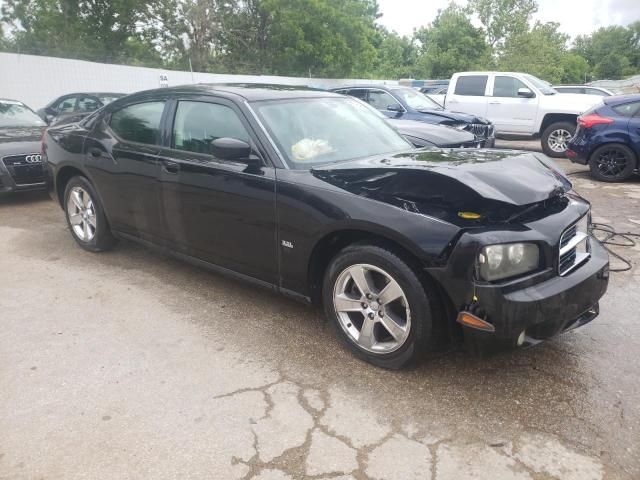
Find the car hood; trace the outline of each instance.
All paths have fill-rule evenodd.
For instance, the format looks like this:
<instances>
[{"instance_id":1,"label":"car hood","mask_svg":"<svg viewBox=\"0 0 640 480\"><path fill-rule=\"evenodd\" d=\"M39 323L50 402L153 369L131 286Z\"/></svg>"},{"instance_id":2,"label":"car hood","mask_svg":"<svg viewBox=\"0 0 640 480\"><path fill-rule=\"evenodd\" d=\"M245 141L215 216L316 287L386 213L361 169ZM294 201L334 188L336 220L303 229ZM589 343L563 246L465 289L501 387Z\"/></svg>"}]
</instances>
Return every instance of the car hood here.
<instances>
[{"instance_id":1,"label":"car hood","mask_svg":"<svg viewBox=\"0 0 640 480\"><path fill-rule=\"evenodd\" d=\"M403 135L414 136L428 141L438 146L442 146L454 144L461 144L474 141L476 137L472 133L447 126L410 120L405 120L389 119L388 122Z\"/></svg>"},{"instance_id":2,"label":"car hood","mask_svg":"<svg viewBox=\"0 0 640 480\"><path fill-rule=\"evenodd\" d=\"M476 150L431 150L422 149L399 154L381 156L316 167L312 171L313 175L326 182L354 194L393 204L408 210L434 216L460 225L460 212L475 212L488 222L501 222L516 217L533 206L542 205L561 197L572 188L570 181L551 161L538 154L518 151Z\"/></svg>"},{"instance_id":3,"label":"car hood","mask_svg":"<svg viewBox=\"0 0 640 480\"><path fill-rule=\"evenodd\" d=\"M474 123L489 124L488 120L474 115L460 112L455 112L447 110L435 109L420 109L419 113L427 114L438 118L442 124L449 125L453 125L463 123Z\"/></svg>"},{"instance_id":4,"label":"car hood","mask_svg":"<svg viewBox=\"0 0 640 480\"><path fill-rule=\"evenodd\" d=\"M0 128L0 156L27 153L34 153L40 151L40 143L45 127L14 127L10 128Z\"/></svg>"}]
</instances>

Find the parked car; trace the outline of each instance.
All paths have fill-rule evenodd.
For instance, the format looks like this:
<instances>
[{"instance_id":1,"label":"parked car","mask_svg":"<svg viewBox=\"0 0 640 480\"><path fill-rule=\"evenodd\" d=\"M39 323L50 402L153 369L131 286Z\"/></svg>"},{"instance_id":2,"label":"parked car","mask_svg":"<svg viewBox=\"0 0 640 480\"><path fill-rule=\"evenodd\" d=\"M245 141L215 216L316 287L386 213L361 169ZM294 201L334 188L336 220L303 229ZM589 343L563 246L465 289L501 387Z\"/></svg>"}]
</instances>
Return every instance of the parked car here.
<instances>
[{"instance_id":1,"label":"parked car","mask_svg":"<svg viewBox=\"0 0 640 480\"><path fill-rule=\"evenodd\" d=\"M577 116L601 102L601 97L589 95L559 94L545 82L531 75L511 72L464 72L454 74L448 88L444 104L445 108L464 112L488 118L495 126L496 134L540 137L543 152L551 157L564 157L568 142L575 132Z\"/></svg>"},{"instance_id":2,"label":"parked car","mask_svg":"<svg viewBox=\"0 0 640 480\"><path fill-rule=\"evenodd\" d=\"M592 177L607 182L618 182L628 179L640 166L640 94L629 95L606 97L602 105L591 110L579 117L577 122L578 126L575 136L570 140L567 156L572 162L589 165Z\"/></svg>"},{"instance_id":3,"label":"parked car","mask_svg":"<svg viewBox=\"0 0 640 480\"><path fill-rule=\"evenodd\" d=\"M596 96L605 97L614 95L614 93L607 89L602 87L589 86L585 85L555 85L551 87L559 93L580 94L594 95Z\"/></svg>"},{"instance_id":4,"label":"parked car","mask_svg":"<svg viewBox=\"0 0 640 480\"><path fill-rule=\"evenodd\" d=\"M113 102L83 122L48 128L43 144L53 198L62 205L72 237L84 249L95 253L112 248L117 238L132 239L198 264L322 306L341 339L360 357L381 367L398 368L428 351L440 332L458 331L472 346L513 346L534 343L591 321L598 313L598 302L608 285L608 256L601 244L589 234L590 204L571 191L571 182L544 157L525 152L461 150L417 150L377 115L352 98L327 92L282 86L193 85L142 92Z\"/></svg>"},{"instance_id":5,"label":"parked car","mask_svg":"<svg viewBox=\"0 0 640 480\"><path fill-rule=\"evenodd\" d=\"M423 94L410 87L397 86L362 85L358 86L345 86L331 90L334 92L352 96L368 103L389 118L418 121L433 124L448 126L473 133L483 146L489 148L493 147L495 143L495 135L493 125L487 120L478 116L444 110L441 106Z\"/></svg>"},{"instance_id":6,"label":"parked car","mask_svg":"<svg viewBox=\"0 0 640 480\"><path fill-rule=\"evenodd\" d=\"M40 142L46 125L31 109L22 102L6 99L0 99L0 195L14 192L41 189L46 189L40 150Z\"/></svg>"},{"instance_id":7,"label":"parked car","mask_svg":"<svg viewBox=\"0 0 640 480\"><path fill-rule=\"evenodd\" d=\"M431 93L435 93L439 91L444 88L446 90L449 84L449 79L442 79L440 80L428 80L424 81L422 86L418 90L426 94Z\"/></svg>"},{"instance_id":8,"label":"parked car","mask_svg":"<svg viewBox=\"0 0 640 480\"><path fill-rule=\"evenodd\" d=\"M410 120L394 119L388 118L372 106L361 100L356 99L363 105L376 115L383 119L417 148L427 147L448 148L482 148L483 142L479 140L470 132L441 125L436 125Z\"/></svg>"},{"instance_id":9,"label":"parked car","mask_svg":"<svg viewBox=\"0 0 640 480\"><path fill-rule=\"evenodd\" d=\"M38 115L48 124L56 123L66 116L73 115L75 119L80 115L86 115L119 98L126 94L109 92L84 92L82 93L73 93L64 95L53 100L45 107L37 111Z\"/></svg>"}]
</instances>

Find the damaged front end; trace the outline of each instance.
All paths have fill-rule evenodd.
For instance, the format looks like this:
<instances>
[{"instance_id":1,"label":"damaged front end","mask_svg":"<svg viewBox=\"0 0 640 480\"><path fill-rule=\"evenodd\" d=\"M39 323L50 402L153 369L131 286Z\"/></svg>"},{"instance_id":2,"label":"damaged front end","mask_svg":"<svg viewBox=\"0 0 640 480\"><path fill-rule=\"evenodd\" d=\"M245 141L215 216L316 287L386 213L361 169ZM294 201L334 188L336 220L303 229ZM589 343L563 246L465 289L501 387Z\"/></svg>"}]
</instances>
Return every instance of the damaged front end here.
<instances>
[{"instance_id":1,"label":"damaged front end","mask_svg":"<svg viewBox=\"0 0 640 480\"><path fill-rule=\"evenodd\" d=\"M421 153L365 161L369 168L349 168L347 164L313 171L317 177L354 194L396 206L410 212L437 218L459 227L458 233L436 260L425 266L425 270L442 285L453 307L451 322L462 330L466 342L475 350L484 351L488 349L532 344L591 321L599 312L598 302L608 286L608 255L598 241L589 234L590 204L571 190L571 183L553 164L532 154L509 152L490 152L426 151Z\"/></svg>"}]
</instances>

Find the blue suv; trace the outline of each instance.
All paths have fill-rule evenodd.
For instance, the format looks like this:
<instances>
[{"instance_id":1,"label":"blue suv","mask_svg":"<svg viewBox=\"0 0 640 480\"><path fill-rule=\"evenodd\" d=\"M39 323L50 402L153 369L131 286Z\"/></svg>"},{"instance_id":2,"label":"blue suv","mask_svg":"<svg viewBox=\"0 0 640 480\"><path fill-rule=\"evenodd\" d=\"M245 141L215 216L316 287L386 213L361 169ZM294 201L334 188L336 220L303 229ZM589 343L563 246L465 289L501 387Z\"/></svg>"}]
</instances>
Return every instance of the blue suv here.
<instances>
[{"instance_id":1,"label":"blue suv","mask_svg":"<svg viewBox=\"0 0 640 480\"><path fill-rule=\"evenodd\" d=\"M481 147L492 148L495 144L495 130L493 124L488 119L465 113L448 111L436 102L415 89L410 87L382 85L360 85L356 86L348 86L332 89L333 92L356 97L377 109L386 116L393 119L411 120L434 124L447 126L473 133Z\"/></svg>"},{"instance_id":2,"label":"blue suv","mask_svg":"<svg viewBox=\"0 0 640 480\"><path fill-rule=\"evenodd\" d=\"M577 119L577 129L574 136L570 141L566 155L572 162L589 165L592 176L599 180L607 182L618 182L627 179L639 168L640 148L640 94L605 97L602 104L586 112Z\"/></svg>"}]
</instances>

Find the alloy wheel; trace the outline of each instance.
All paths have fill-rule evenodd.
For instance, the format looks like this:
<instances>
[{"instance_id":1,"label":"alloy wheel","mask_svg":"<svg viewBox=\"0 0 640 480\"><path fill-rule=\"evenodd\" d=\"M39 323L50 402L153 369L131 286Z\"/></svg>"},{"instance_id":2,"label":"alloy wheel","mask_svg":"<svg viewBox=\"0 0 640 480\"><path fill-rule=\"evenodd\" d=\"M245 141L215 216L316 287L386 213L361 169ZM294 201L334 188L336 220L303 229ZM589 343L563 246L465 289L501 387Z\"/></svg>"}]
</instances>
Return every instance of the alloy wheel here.
<instances>
[{"instance_id":1,"label":"alloy wheel","mask_svg":"<svg viewBox=\"0 0 640 480\"><path fill-rule=\"evenodd\" d=\"M600 152L596 161L598 171L605 177L613 178L618 176L626 169L628 160L626 154L622 151L616 148L611 148Z\"/></svg>"},{"instance_id":2,"label":"alloy wheel","mask_svg":"<svg viewBox=\"0 0 640 480\"><path fill-rule=\"evenodd\" d=\"M572 138L572 134L568 130L564 129L558 129L553 131L549 134L548 141L549 148L553 151L557 153L562 153L566 151L568 147L568 141Z\"/></svg>"},{"instance_id":3,"label":"alloy wheel","mask_svg":"<svg viewBox=\"0 0 640 480\"><path fill-rule=\"evenodd\" d=\"M400 348L408 338L411 326L411 315L407 297L397 281L388 273L376 266L365 264L356 264L347 268L338 276L334 286L333 303L341 327L356 344L366 351L381 354L390 353Z\"/></svg>"},{"instance_id":4,"label":"alloy wheel","mask_svg":"<svg viewBox=\"0 0 640 480\"><path fill-rule=\"evenodd\" d=\"M70 191L67 203L67 213L69 221L75 235L83 242L89 242L95 237L97 225L96 213L94 204L88 192L83 188L76 186Z\"/></svg>"}]
</instances>

